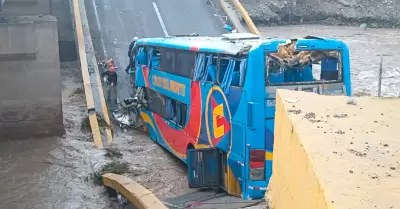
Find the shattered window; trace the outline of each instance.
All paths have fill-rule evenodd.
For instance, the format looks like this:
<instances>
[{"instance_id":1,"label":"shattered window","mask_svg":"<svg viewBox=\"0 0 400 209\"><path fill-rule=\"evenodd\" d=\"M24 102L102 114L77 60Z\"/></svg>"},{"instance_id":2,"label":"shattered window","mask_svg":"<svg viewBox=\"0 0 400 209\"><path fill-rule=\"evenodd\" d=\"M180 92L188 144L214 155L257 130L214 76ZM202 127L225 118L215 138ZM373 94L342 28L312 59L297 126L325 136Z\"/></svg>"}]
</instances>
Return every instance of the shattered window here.
<instances>
[{"instance_id":1,"label":"shattered window","mask_svg":"<svg viewBox=\"0 0 400 209\"><path fill-rule=\"evenodd\" d=\"M341 58L341 53L337 50L302 50L296 49L296 41L286 44L282 44L278 46L278 51L275 53L270 53L266 54L266 84L269 85L287 84L294 83L313 83L326 82L339 81L342 79Z\"/></svg>"}]
</instances>

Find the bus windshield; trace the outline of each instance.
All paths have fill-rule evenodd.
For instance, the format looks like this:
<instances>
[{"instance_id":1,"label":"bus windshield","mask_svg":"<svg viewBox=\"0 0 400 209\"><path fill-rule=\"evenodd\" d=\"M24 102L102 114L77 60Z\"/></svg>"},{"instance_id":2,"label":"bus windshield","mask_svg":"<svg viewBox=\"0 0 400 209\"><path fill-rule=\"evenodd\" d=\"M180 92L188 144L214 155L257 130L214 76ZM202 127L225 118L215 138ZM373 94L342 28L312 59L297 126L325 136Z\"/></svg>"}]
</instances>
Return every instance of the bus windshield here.
<instances>
[{"instance_id":1,"label":"bus windshield","mask_svg":"<svg viewBox=\"0 0 400 209\"><path fill-rule=\"evenodd\" d=\"M272 86L277 85L297 85L303 83L323 83L342 82L342 76L341 51L337 50L297 50L294 42L287 44L282 44L278 46L278 51L274 53L266 53L266 85Z\"/></svg>"}]
</instances>

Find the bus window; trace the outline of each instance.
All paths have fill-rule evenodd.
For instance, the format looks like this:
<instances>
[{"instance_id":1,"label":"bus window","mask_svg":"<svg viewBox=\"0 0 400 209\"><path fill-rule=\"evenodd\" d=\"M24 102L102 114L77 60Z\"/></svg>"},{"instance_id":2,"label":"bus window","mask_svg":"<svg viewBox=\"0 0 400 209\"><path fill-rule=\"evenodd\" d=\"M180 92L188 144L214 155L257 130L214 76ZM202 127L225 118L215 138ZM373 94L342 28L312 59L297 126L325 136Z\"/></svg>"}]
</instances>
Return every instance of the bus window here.
<instances>
[{"instance_id":1,"label":"bus window","mask_svg":"<svg viewBox=\"0 0 400 209\"><path fill-rule=\"evenodd\" d=\"M308 51L294 51L292 54L279 51L276 53L267 53L265 66L266 68L266 85L271 85L305 83L333 82L342 80L341 55L340 51L326 51L322 50Z\"/></svg>"},{"instance_id":2,"label":"bus window","mask_svg":"<svg viewBox=\"0 0 400 209\"><path fill-rule=\"evenodd\" d=\"M177 54L177 64L175 72L175 74L188 78L192 78L195 64L195 53L191 51L189 51L179 50Z\"/></svg>"},{"instance_id":3,"label":"bus window","mask_svg":"<svg viewBox=\"0 0 400 209\"><path fill-rule=\"evenodd\" d=\"M244 59L232 58L225 57L220 59L219 66L218 77L218 81L221 85L222 86L231 86L242 87L244 83L244 78L246 73L247 65L247 59L242 58Z\"/></svg>"},{"instance_id":4,"label":"bus window","mask_svg":"<svg viewBox=\"0 0 400 209\"><path fill-rule=\"evenodd\" d=\"M160 68L162 71L174 74L175 73L176 65L176 55L175 50L167 49L165 49L165 48L161 50Z\"/></svg>"},{"instance_id":5,"label":"bus window","mask_svg":"<svg viewBox=\"0 0 400 209\"><path fill-rule=\"evenodd\" d=\"M164 118L165 119L170 121L181 127L183 127L186 123L187 109L187 105L178 101L168 97L160 94L152 89L146 88L146 97L148 102L146 108L148 110Z\"/></svg>"},{"instance_id":6,"label":"bus window","mask_svg":"<svg viewBox=\"0 0 400 209\"><path fill-rule=\"evenodd\" d=\"M149 55L148 59L149 63L148 64L149 68L156 68L156 69L160 67L160 56L161 54L159 49L155 48L149 48L148 51L148 57Z\"/></svg>"},{"instance_id":7,"label":"bus window","mask_svg":"<svg viewBox=\"0 0 400 209\"><path fill-rule=\"evenodd\" d=\"M217 61L218 57L212 54L207 55L203 53L199 53L196 57L194 74L193 79L195 81L200 81L204 83L206 81L215 82L216 80L217 66Z\"/></svg>"},{"instance_id":8,"label":"bus window","mask_svg":"<svg viewBox=\"0 0 400 209\"><path fill-rule=\"evenodd\" d=\"M195 53L191 51L181 50L171 49L167 48L163 48L161 51L161 65L160 70L161 70L165 72L188 78L192 78L193 71L195 62Z\"/></svg>"},{"instance_id":9,"label":"bus window","mask_svg":"<svg viewBox=\"0 0 400 209\"><path fill-rule=\"evenodd\" d=\"M147 104L146 109L162 117L167 118L168 116L166 110L166 102L164 96L151 89L147 88L146 89L146 96Z\"/></svg>"},{"instance_id":10,"label":"bus window","mask_svg":"<svg viewBox=\"0 0 400 209\"><path fill-rule=\"evenodd\" d=\"M216 82L217 76L217 64L218 56L216 55L211 54L207 56L206 63L207 63L206 66L208 74L207 77L206 81Z\"/></svg>"},{"instance_id":11,"label":"bus window","mask_svg":"<svg viewBox=\"0 0 400 209\"><path fill-rule=\"evenodd\" d=\"M176 106L175 107L176 115L175 122L178 126L183 127L185 126L186 122L187 109L187 105L178 101L175 101Z\"/></svg>"}]
</instances>

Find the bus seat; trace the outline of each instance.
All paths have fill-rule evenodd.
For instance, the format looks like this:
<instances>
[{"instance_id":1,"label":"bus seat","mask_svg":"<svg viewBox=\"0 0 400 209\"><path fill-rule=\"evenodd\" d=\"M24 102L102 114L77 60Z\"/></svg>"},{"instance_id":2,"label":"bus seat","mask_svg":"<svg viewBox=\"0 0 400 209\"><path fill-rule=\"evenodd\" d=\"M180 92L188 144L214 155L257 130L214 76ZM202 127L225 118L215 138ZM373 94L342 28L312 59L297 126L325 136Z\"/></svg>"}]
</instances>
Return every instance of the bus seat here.
<instances>
[{"instance_id":1,"label":"bus seat","mask_svg":"<svg viewBox=\"0 0 400 209\"><path fill-rule=\"evenodd\" d=\"M172 119L175 117L174 110L174 105L173 105L171 100L170 99L166 99L166 109L167 119L171 120Z\"/></svg>"},{"instance_id":2,"label":"bus seat","mask_svg":"<svg viewBox=\"0 0 400 209\"><path fill-rule=\"evenodd\" d=\"M269 72L269 77L268 75L269 83L271 84L275 84L284 83L285 81L285 76L283 72L284 71L274 71L276 70Z\"/></svg>"},{"instance_id":3,"label":"bus seat","mask_svg":"<svg viewBox=\"0 0 400 209\"><path fill-rule=\"evenodd\" d=\"M321 80L337 80L338 78L338 59L336 58L326 58L321 61Z\"/></svg>"},{"instance_id":4,"label":"bus seat","mask_svg":"<svg viewBox=\"0 0 400 209\"><path fill-rule=\"evenodd\" d=\"M306 67L302 70L299 70L300 73L302 78L301 77L301 81L305 82L309 82L314 80L313 74L312 71L312 66L308 66Z\"/></svg>"},{"instance_id":5,"label":"bus seat","mask_svg":"<svg viewBox=\"0 0 400 209\"><path fill-rule=\"evenodd\" d=\"M287 82L297 82L295 81L299 79L296 77L299 77L295 74L298 74L297 70L290 69L286 69L284 72L284 80L285 84Z\"/></svg>"},{"instance_id":6,"label":"bus seat","mask_svg":"<svg viewBox=\"0 0 400 209\"><path fill-rule=\"evenodd\" d=\"M240 86L240 72L236 71L233 73L233 76L231 84L233 86Z\"/></svg>"},{"instance_id":7,"label":"bus seat","mask_svg":"<svg viewBox=\"0 0 400 209\"><path fill-rule=\"evenodd\" d=\"M221 66L220 70L219 71L219 75L218 80L221 84L222 83L224 76L226 72L226 66Z\"/></svg>"},{"instance_id":8,"label":"bus seat","mask_svg":"<svg viewBox=\"0 0 400 209\"><path fill-rule=\"evenodd\" d=\"M207 80L209 81L210 80L214 82L216 81L216 75L217 69L215 65L209 65L207 71L208 69L208 76Z\"/></svg>"}]
</instances>

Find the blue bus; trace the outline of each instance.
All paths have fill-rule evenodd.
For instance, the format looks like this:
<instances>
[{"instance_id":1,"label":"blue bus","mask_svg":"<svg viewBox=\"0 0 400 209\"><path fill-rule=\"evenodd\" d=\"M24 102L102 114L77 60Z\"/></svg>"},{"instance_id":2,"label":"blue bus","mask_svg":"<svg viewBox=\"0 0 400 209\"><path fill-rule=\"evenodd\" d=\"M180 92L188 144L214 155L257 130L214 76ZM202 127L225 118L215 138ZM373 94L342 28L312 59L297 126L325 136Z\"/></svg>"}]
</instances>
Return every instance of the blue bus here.
<instances>
[{"instance_id":1,"label":"blue bus","mask_svg":"<svg viewBox=\"0 0 400 209\"><path fill-rule=\"evenodd\" d=\"M339 40L310 36L289 40L259 37L248 33L230 33L215 37L185 36L150 38L138 39L135 53L136 61L136 92L142 92L145 106L139 113L152 141L159 144L187 164L189 185L192 188L221 188L229 194L246 199L256 199L263 198L272 173L274 133L275 98L277 89L290 89L300 91L307 91L329 95L351 95L351 87L349 53L347 45Z\"/></svg>"}]
</instances>

